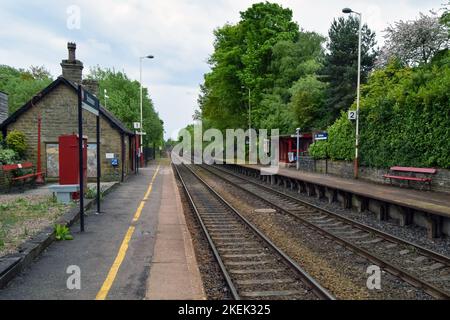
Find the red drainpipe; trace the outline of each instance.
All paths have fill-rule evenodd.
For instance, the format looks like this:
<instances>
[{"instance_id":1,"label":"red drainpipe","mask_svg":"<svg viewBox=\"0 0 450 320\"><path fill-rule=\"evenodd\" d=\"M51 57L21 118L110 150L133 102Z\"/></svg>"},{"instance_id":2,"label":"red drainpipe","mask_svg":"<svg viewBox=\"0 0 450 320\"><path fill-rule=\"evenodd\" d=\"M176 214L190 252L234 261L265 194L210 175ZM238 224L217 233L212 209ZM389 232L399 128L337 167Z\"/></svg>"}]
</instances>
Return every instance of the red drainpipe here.
<instances>
[{"instance_id":1,"label":"red drainpipe","mask_svg":"<svg viewBox=\"0 0 450 320\"><path fill-rule=\"evenodd\" d=\"M41 117L39 114L38 119L38 136L37 155L37 173L39 173L36 178L36 183L39 184L43 184L45 183L42 175L41 158Z\"/></svg>"}]
</instances>

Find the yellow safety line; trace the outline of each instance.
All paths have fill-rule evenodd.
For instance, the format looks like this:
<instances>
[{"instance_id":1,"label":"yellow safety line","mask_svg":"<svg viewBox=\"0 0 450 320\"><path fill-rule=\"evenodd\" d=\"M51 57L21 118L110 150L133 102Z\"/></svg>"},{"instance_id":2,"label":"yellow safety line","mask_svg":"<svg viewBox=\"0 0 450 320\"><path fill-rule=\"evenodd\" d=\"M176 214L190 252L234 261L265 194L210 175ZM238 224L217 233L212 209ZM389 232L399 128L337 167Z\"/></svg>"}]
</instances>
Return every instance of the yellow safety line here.
<instances>
[{"instance_id":1,"label":"yellow safety line","mask_svg":"<svg viewBox=\"0 0 450 320\"><path fill-rule=\"evenodd\" d=\"M129 243L135 230L135 226L130 226L124 238L120 248L117 256L110 270L106 279L96 297L96 300L105 300L113 283L115 279L119 269L125 257L126 253L128 249Z\"/></svg>"},{"instance_id":2,"label":"yellow safety line","mask_svg":"<svg viewBox=\"0 0 450 320\"><path fill-rule=\"evenodd\" d=\"M145 201L148 200L149 197L151 193L154 181L155 181L157 174L158 173L160 169L160 165L159 164L154 175L152 178L152 180L148 189L147 193L145 195L143 200Z\"/></svg>"},{"instance_id":3,"label":"yellow safety line","mask_svg":"<svg viewBox=\"0 0 450 320\"><path fill-rule=\"evenodd\" d=\"M142 201L139 206L137 210L133 219L133 223L138 221L142 212L143 209L145 205L145 203L146 202Z\"/></svg>"},{"instance_id":4,"label":"yellow safety line","mask_svg":"<svg viewBox=\"0 0 450 320\"><path fill-rule=\"evenodd\" d=\"M128 229L120 247L117 255L101 288L97 294L95 300L105 300L114 282L120 267L125 257L133 234L135 230L135 228L132 224ZM150 185L146 194L143 200L140 204L136 212L132 222L134 223L138 221L146 202L151 194L153 184L160 169L160 165L159 164L152 178Z\"/></svg>"}]
</instances>

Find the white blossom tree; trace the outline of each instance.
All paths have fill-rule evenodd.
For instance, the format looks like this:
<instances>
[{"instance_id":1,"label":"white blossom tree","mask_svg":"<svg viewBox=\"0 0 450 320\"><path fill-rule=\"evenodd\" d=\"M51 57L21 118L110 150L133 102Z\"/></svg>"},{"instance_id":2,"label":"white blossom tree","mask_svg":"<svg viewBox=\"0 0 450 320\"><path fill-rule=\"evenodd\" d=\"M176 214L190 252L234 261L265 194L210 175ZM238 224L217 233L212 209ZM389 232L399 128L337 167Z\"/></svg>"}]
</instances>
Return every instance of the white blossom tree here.
<instances>
[{"instance_id":1,"label":"white blossom tree","mask_svg":"<svg viewBox=\"0 0 450 320\"><path fill-rule=\"evenodd\" d=\"M390 26L385 30L386 34L385 36L386 41L384 46L380 51L379 57L376 66L381 67L387 64L390 59L394 58L398 59L407 65L412 66L430 62L434 55L441 50L448 48L449 42L449 36L448 27L440 22L440 17L431 11L429 16L421 13L418 19L410 21L400 21Z\"/></svg>"}]
</instances>

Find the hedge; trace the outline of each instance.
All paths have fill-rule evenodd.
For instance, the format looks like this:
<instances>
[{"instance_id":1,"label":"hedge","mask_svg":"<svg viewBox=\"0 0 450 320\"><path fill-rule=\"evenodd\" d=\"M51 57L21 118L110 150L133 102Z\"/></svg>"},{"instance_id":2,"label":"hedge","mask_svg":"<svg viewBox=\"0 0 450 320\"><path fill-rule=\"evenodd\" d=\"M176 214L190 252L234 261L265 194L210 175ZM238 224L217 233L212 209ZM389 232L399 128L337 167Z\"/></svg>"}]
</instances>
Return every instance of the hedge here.
<instances>
[{"instance_id":1,"label":"hedge","mask_svg":"<svg viewBox=\"0 0 450 320\"><path fill-rule=\"evenodd\" d=\"M394 61L385 68L374 72L371 76L368 84L363 87L361 103L360 124L360 137L361 163L366 166L377 167L389 167L394 165L428 167L450 168L450 94L449 90L450 76L450 55L447 50L430 64L414 68L404 68L399 63ZM329 129L329 142L319 142L311 146L310 152L313 157L320 159L327 157L336 160L352 160L354 155L355 125L347 119L347 114L343 113Z\"/></svg>"}]
</instances>

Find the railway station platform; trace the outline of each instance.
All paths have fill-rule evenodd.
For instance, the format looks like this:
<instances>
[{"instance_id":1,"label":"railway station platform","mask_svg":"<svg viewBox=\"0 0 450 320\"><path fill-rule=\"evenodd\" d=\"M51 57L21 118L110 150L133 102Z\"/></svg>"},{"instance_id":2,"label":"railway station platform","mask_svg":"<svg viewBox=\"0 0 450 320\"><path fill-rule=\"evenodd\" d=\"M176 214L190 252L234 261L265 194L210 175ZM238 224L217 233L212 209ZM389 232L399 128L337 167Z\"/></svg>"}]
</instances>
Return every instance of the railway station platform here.
<instances>
[{"instance_id":1,"label":"railway station platform","mask_svg":"<svg viewBox=\"0 0 450 320\"><path fill-rule=\"evenodd\" d=\"M450 236L450 194L414 190L387 185L377 184L361 180L347 179L329 175L313 173L286 168L279 168L277 174L271 174L266 167L258 165L235 165L227 164L236 172L255 177L272 185L276 185L320 198L326 198L330 203L337 201L345 208L351 208L360 212L369 211L375 213L379 220L396 219L402 226L413 224L426 228L430 238L437 238L445 235Z\"/></svg>"},{"instance_id":2,"label":"railway station platform","mask_svg":"<svg viewBox=\"0 0 450 320\"><path fill-rule=\"evenodd\" d=\"M141 168L138 175L133 175L113 191L103 198L101 214L95 214L95 208L88 211L85 218L86 232L80 233L78 224L72 225L71 230L74 240L54 242L27 268L21 272L4 288L0 290L0 300L107 300L180 299L193 300L205 298L200 274L196 261L192 241L185 222L182 204L170 163L168 159L159 164L155 163L146 168ZM71 281L79 282L79 287L71 287Z\"/></svg>"},{"instance_id":3,"label":"railway station platform","mask_svg":"<svg viewBox=\"0 0 450 320\"><path fill-rule=\"evenodd\" d=\"M204 300L206 298L195 256L192 240L185 219L179 191L175 181L175 175L170 165L165 165L161 172L164 177L164 183L162 187L161 204L158 215L158 223L154 253L151 264L150 276L147 281L147 290L145 299L150 300Z\"/></svg>"}]
</instances>

